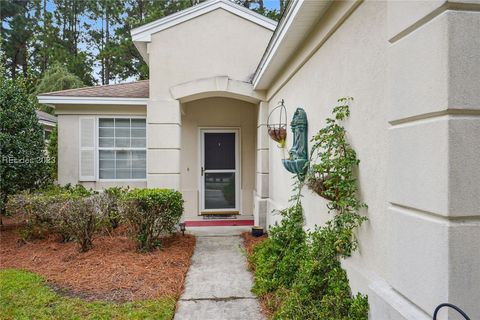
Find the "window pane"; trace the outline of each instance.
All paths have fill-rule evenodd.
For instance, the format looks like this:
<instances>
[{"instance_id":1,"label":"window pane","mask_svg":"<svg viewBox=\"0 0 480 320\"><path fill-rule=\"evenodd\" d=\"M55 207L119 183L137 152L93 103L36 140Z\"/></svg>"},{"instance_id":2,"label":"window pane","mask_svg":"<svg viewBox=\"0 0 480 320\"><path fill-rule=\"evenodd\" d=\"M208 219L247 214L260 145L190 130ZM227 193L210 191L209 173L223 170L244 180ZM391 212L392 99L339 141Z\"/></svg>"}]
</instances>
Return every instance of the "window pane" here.
<instances>
[{"instance_id":1,"label":"window pane","mask_svg":"<svg viewBox=\"0 0 480 320\"><path fill-rule=\"evenodd\" d=\"M133 169L132 172L132 178L135 179L145 179L146 177L146 170L144 169Z\"/></svg>"},{"instance_id":2,"label":"window pane","mask_svg":"<svg viewBox=\"0 0 480 320\"><path fill-rule=\"evenodd\" d=\"M144 160L133 160L132 163L132 168L135 169L145 169L146 167L146 161Z\"/></svg>"},{"instance_id":3,"label":"window pane","mask_svg":"<svg viewBox=\"0 0 480 320\"><path fill-rule=\"evenodd\" d=\"M129 151L116 151L116 159L119 160L128 160L130 159L130 155L132 153Z\"/></svg>"},{"instance_id":4,"label":"window pane","mask_svg":"<svg viewBox=\"0 0 480 320\"><path fill-rule=\"evenodd\" d=\"M146 137L146 129L138 128L132 128L131 132L131 136L133 137L144 138Z\"/></svg>"},{"instance_id":5,"label":"window pane","mask_svg":"<svg viewBox=\"0 0 480 320\"><path fill-rule=\"evenodd\" d=\"M145 128L146 126L146 120L144 119L131 119L131 125L132 127L136 127Z\"/></svg>"},{"instance_id":6,"label":"window pane","mask_svg":"<svg viewBox=\"0 0 480 320\"><path fill-rule=\"evenodd\" d=\"M205 170L216 170L235 169L235 133L204 133Z\"/></svg>"},{"instance_id":7,"label":"window pane","mask_svg":"<svg viewBox=\"0 0 480 320\"><path fill-rule=\"evenodd\" d=\"M100 159L107 159L113 160L115 159L115 155L114 151L100 150Z\"/></svg>"},{"instance_id":8,"label":"window pane","mask_svg":"<svg viewBox=\"0 0 480 320\"><path fill-rule=\"evenodd\" d=\"M128 128L115 128L115 137L120 137L129 138L130 136L130 129Z\"/></svg>"},{"instance_id":9,"label":"window pane","mask_svg":"<svg viewBox=\"0 0 480 320\"><path fill-rule=\"evenodd\" d=\"M235 208L235 173L205 173L205 209L231 209Z\"/></svg>"},{"instance_id":10,"label":"window pane","mask_svg":"<svg viewBox=\"0 0 480 320\"><path fill-rule=\"evenodd\" d=\"M99 138L99 146L102 147L114 147L114 139L112 138Z\"/></svg>"},{"instance_id":11,"label":"window pane","mask_svg":"<svg viewBox=\"0 0 480 320\"><path fill-rule=\"evenodd\" d=\"M115 147L120 148L130 147L130 139L128 138L116 138L115 141Z\"/></svg>"},{"instance_id":12,"label":"window pane","mask_svg":"<svg viewBox=\"0 0 480 320\"><path fill-rule=\"evenodd\" d=\"M114 127L114 119L112 118L103 118L99 119L99 127Z\"/></svg>"},{"instance_id":13,"label":"window pane","mask_svg":"<svg viewBox=\"0 0 480 320\"><path fill-rule=\"evenodd\" d=\"M132 138L131 143L131 147L136 148L142 148L146 147L146 139L142 138Z\"/></svg>"},{"instance_id":14,"label":"window pane","mask_svg":"<svg viewBox=\"0 0 480 320\"><path fill-rule=\"evenodd\" d=\"M134 160L138 160L142 159L145 160L146 158L146 151L132 151L132 159Z\"/></svg>"},{"instance_id":15,"label":"window pane","mask_svg":"<svg viewBox=\"0 0 480 320\"><path fill-rule=\"evenodd\" d=\"M115 127L118 128L118 127L129 128L130 126L130 119L115 118Z\"/></svg>"},{"instance_id":16,"label":"window pane","mask_svg":"<svg viewBox=\"0 0 480 320\"><path fill-rule=\"evenodd\" d=\"M99 131L99 137L114 137L114 129L112 128L100 128Z\"/></svg>"},{"instance_id":17,"label":"window pane","mask_svg":"<svg viewBox=\"0 0 480 320\"><path fill-rule=\"evenodd\" d=\"M116 179L131 179L131 170L129 169L118 169L117 167L116 172Z\"/></svg>"},{"instance_id":18,"label":"window pane","mask_svg":"<svg viewBox=\"0 0 480 320\"><path fill-rule=\"evenodd\" d=\"M100 159L99 169L114 169L115 167L115 161L113 160L104 160Z\"/></svg>"},{"instance_id":19,"label":"window pane","mask_svg":"<svg viewBox=\"0 0 480 320\"><path fill-rule=\"evenodd\" d=\"M131 161L129 160L116 160L115 164L117 169L130 169L132 165Z\"/></svg>"},{"instance_id":20,"label":"window pane","mask_svg":"<svg viewBox=\"0 0 480 320\"><path fill-rule=\"evenodd\" d=\"M100 179L115 179L115 174L114 169L110 169L104 170L106 169L100 169L99 171L99 175Z\"/></svg>"}]
</instances>

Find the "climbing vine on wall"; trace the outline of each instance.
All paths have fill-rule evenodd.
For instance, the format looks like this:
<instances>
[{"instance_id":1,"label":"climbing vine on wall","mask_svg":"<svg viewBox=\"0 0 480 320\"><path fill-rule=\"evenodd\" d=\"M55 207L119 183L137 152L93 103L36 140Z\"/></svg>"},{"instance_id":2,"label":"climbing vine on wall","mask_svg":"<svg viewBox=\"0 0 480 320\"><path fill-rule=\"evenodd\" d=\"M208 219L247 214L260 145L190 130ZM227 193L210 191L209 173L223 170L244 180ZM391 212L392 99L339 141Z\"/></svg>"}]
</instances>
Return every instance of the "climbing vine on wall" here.
<instances>
[{"instance_id":1,"label":"climbing vine on wall","mask_svg":"<svg viewBox=\"0 0 480 320\"><path fill-rule=\"evenodd\" d=\"M254 290L272 313L272 319L306 319L345 320L349 319L362 320L368 319L368 298L362 294L352 295L346 272L341 266L340 260L350 256L357 248L357 241L354 236L355 231L367 218L359 214L360 209L367 206L357 198L357 182L353 171L359 164L356 153L347 140L346 131L341 122L350 116L349 103L353 98L341 98L338 105L333 108L333 118L328 118L326 126L318 131L311 141L313 145L310 155L309 166L305 182L295 178L294 194L291 207L281 211L282 221L271 228L268 239L256 247L249 259L255 271L255 281ZM304 184L329 201L327 207L333 217L322 226L308 232L303 229L304 221L301 199Z\"/></svg>"},{"instance_id":2,"label":"climbing vine on wall","mask_svg":"<svg viewBox=\"0 0 480 320\"><path fill-rule=\"evenodd\" d=\"M358 214L358 210L367 206L363 202L358 199L357 192L358 192L357 181L353 171L358 167L360 162L355 151L348 142L346 129L342 126L342 122L350 116L349 104L354 98L348 97L338 99L338 105L334 107L332 113L334 117L326 119L327 125L319 131L311 140L313 146L311 147L309 168L307 176L307 185L312 190L329 201L327 205L328 209L338 214L333 220L337 223L343 223L345 228L353 229L361 224L366 218Z\"/></svg>"}]
</instances>

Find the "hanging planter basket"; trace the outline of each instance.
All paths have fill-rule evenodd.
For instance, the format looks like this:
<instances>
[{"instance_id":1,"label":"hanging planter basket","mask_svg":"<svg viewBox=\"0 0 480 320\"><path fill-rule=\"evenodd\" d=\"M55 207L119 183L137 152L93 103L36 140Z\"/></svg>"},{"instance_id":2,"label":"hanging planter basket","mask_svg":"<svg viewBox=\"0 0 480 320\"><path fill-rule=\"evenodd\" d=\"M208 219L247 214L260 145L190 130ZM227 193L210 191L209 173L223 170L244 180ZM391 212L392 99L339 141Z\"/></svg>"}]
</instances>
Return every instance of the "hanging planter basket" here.
<instances>
[{"instance_id":1,"label":"hanging planter basket","mask_svg":"<svg viewBox=\"0 0 480 320\"><path fill-rule=\"evenodd\" d=\"M307 184L308 188L316 193L320 196L330 201L338 200L338 196L339 192L338 190L332 190L328 188L325 184L325 183L329 178L330 180L330 175L313 175L307 180ZM327 190L329 191L331 192L327 192ZM333 193L334 195L331 194Z\"/></svg>"},{"instance_id":2,"label":"hanging planter basket","mask_svg":"<svg viewBox=\"0 0 480 320\"><path fill-rule=\"evenodd\" d=\"M283 146L287 135L287 117L286 108L284 105L284 100L282 99L277 107L274 108L270 113L268 117L267 122L268 133L271 139L279 143Z\"/></svg>"}]
</instances>

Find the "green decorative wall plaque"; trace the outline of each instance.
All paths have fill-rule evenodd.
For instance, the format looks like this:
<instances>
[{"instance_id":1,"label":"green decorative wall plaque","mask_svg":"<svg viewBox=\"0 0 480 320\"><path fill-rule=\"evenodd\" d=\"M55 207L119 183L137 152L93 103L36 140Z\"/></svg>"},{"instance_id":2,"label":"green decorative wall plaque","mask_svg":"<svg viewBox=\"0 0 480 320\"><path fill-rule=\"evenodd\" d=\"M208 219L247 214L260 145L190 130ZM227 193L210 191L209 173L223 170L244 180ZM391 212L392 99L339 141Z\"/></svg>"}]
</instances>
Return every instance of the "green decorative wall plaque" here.
<instances>
[{"instance_id":1,"label":"green decorative wall plaque","mask_svg":"<svg viewBox=\"0 0 480 320\"><path fill-rule=\"evenodd\" d=\"M291 124L290 124L293 135L293 145L289 152L289 158L282 160L284 167L290 172L296 174L299 179L303 181L305 177L308 167L308 123L306 113L303 108L297 108L294 114Z\"/></svg>"}]
</instances>

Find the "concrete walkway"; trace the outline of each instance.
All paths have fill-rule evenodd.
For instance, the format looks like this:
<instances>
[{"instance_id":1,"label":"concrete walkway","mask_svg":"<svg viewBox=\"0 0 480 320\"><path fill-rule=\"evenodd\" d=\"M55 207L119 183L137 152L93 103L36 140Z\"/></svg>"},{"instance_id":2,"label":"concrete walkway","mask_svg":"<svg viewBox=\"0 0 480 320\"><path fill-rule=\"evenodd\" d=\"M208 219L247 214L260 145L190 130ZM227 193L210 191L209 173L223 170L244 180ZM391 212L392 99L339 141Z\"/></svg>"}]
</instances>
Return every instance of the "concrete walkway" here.
<instances>
[{"instance_id":1,"label":"concrete walkway","mask_svg":"<svg viewBox=\"0 0 480 320\"><path fill-rule=\"evenodd\" d=\"M241 237L237 235L206 236L201 234L197 239L196 247L192 260L192 264L188 272L185 285L185 290L178 303L174 320L230 320L239 319L260 320L264 318L261 314L259 305L255 297L251 292L252 276L247 269L246 258L242 250L243 246Z\"/></svg>"}]
</instances>

